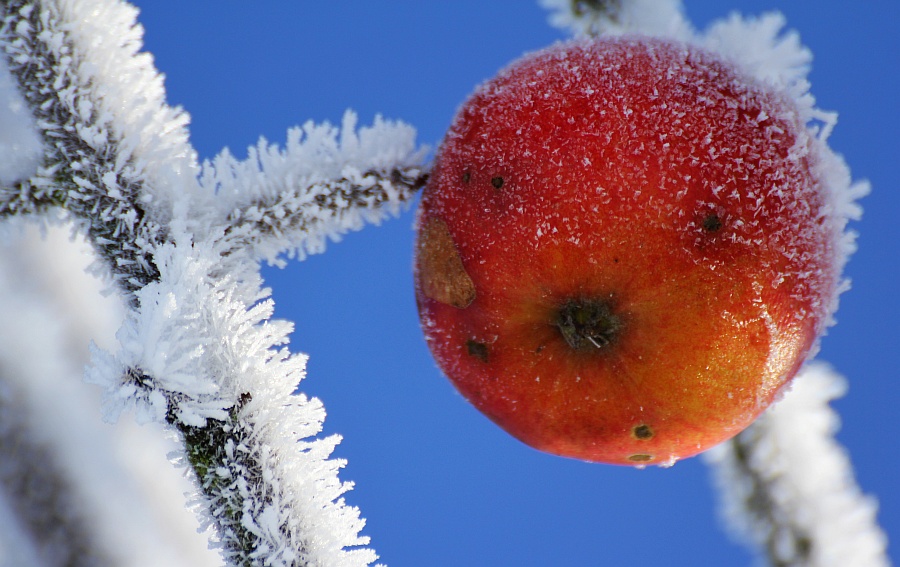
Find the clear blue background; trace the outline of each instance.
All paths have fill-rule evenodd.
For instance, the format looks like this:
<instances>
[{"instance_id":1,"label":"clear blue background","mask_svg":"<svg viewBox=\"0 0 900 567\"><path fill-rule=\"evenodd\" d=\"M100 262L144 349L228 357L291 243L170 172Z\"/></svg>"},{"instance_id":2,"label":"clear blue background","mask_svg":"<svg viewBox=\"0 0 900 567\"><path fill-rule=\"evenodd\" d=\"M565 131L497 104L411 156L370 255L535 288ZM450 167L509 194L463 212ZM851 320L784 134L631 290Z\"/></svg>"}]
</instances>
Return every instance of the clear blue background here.
<instances>
[{"instance_id":1,"label":"clear blue background","mask_svg":"<svg viewBox=\"0 0 900 567\"><path fill-rule=\"evenodd\" d=\"M391 566L682 565L749 565L752 557L721 530L707 468L700 459L685 460L671 469L640 470L582 463L543 455L513 440L468 406L436 369L419 331L411 283L412 211L397 219L350 236L321 255L264 274L274 289L277 316L297 321L292 348L312 355L302 390L323 400L328 411L327 432L345 436L336 454L350 461L342 476L357 483L347 500L361 507L374 548ZM202 157L212 157L227 145L238 157L261 136L283 142L286 128L309 120L338 122L345 108L357 109L364 124L378 112L417 126L421 141L436 146L456 109L474 86L516 57L564 36L546 24L546 11L524 0L275 2L244 3L141 0L141 22L146 26L146 45L166 77L170 103L184 106L192 116L192 140ZM856 177L871 179L875 191L865 199L865 219L858 225L860 249L848 267L855 287L843 297L838 323L823 341L822 356L850 379L850 393L836 404L845 421L839 439L850 449L862 487L881 501L880 518L891 539L900 539L898 404L900 397L897 345L900 306L898 162L900 43L896 30L900 6L895 0L852 2L832 0L751 1L687 0L687 15L700 27L734 9L753 14L779 8L815 54L812 83L821 108L840 111L840 123L830 142L847 159Z\"/></svg>"}]
</instances>

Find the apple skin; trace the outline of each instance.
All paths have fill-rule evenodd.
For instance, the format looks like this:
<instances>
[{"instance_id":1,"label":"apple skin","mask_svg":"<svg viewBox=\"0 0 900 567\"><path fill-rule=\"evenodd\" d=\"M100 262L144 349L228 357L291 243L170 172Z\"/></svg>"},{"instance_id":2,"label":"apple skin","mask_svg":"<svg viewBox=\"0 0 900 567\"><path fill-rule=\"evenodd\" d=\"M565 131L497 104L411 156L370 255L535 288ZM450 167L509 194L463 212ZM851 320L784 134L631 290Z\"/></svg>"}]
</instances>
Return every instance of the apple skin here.
<instances>
[{"instance_id":1,"label":"apple skin","mask_svg":"<svg viewBox=\"0 0 900 567\"><path fill-rule=\"evenodd\" d=\"M469 402L513 436L542 451L583 460L628 465L671 464L738 434L777 398L811 352L831 316L837 292L835 237L827 199L816 177L811 141L793 100L743 74L736 67L698 48L658 39L635 37L569 42L523 57L479 88L461 108L440 147L418 211L415 274L416 297L425 338L440 368Z\"/></svg>"}]
</instances>

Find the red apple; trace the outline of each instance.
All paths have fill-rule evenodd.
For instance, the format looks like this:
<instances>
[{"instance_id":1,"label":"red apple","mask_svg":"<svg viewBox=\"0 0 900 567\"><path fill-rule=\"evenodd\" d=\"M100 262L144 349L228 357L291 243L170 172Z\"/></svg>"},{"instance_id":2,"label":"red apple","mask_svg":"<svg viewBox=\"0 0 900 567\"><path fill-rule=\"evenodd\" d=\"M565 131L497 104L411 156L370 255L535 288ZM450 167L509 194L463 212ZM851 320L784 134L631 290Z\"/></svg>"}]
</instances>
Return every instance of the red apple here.
<instances>
[{"instance_id":1,"label":"red apple","mask_svg":"<svg viewBox=\"0 0 900 567\"><path fill-rule=\"evenodd\" d=\"M740 432L774 401L809 354L831 314L836 295L835 242L829 210L814 171L810 137L791 98L743 74L736 67L698 48L654 38L588 40L558 45L523 58L478 89L460 110L440 148L417 215L416 292L425 337L441 369L474 406L518 439L540 450L585 460L621 464L667 464L702 451Z\"/></svg>"}]
</instances>

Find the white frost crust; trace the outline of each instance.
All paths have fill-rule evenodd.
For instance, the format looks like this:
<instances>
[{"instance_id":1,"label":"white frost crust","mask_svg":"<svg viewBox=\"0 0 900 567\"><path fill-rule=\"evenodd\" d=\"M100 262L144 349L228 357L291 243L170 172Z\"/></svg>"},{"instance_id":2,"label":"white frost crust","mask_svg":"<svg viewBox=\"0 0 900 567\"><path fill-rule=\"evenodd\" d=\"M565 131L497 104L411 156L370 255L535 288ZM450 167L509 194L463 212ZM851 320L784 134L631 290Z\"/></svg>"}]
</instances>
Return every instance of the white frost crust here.
<instances>
[{"instance_id":1,"label":"white frost crust","mask_svg":"<svg viewBox=\"0 0 900 567\"><path fill-rule=\"evenodd\" d=\"M714 21L706 31L695 39L709 50L740 65L745 72L777 89L793 90L794 99L798 99L807 95L809 86L806 81L812 59L812 52L801 44L799 35L795 30L783 31L787 21L781 13L773 12L757 17L744 17L736 13L731 13L727 19Z\"/></svg>"},{"instance_id":2,"label":"white frost crust","mask_svg":"<svg viewBox=\"0 0 900 567\"><path fill-rule=\"evenodd\" d=\"M89 370L86 380L105 386L109 398L107 420L115 422L120 411L137 408L139 421L164 422L168 407L165 399L158 389L180 393L185 399L176 411L178 418L187 425L204 426L207 418L225 420L227 415L226 409L232 405L231 398L220 396L223 363L218 359L223 342L218 331L228 324L221 319L233 314L229 304L219 305L218 300L223 299L231 282L211 282L208 277L211 270L209 257L194 258L190 256L191 245L180 246L164 245L157 249L154 258L160 273L160 281L150 283L136 293L140 305L139 309L130 311L123 326L117 334L120 345L119 355L114 360L97 348L94 353L95 366ZM156 378L155 388L150 392L128 380L124 373L127 368L138 368Z\"/></svg>"},{"instance_id":3,"label":"white frost crust","mask_svg":"<svg viewBox=\"0 0 900 567\"><path fill-rule=\"evenodd\" d=\"M779 403L771 408L744 433L754 439L747 457L755 477L764 481L766 494L771 500L776 522L761 521L745 508L754 491L753 482L737 464L730 444L724 444L707 452L704 457L713 467L723 500L723 514L729 525L741 537L762 546L772 537L780 555L788 560L794 551L787 542L784 525L799 528L812 542L810 562L788 561L790 567L843 567L847 566L888 567L886 536L876 522L877 504L874 499L863 494L855 481L851 462L845 449L833 439L839 427L839 417L829 406L829 402L842 396L846 390L845 379L824 363L808 364L793 382L791 389Z\"/></svg>"}]
</instances>

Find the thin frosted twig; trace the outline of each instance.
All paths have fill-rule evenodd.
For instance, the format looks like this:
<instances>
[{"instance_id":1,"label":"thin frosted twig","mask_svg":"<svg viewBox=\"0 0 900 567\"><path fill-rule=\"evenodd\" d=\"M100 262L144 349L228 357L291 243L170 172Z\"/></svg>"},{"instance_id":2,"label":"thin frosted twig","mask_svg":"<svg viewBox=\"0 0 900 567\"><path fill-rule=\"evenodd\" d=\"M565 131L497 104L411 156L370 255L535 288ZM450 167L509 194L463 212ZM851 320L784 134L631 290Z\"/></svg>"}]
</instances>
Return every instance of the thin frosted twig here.
<instances>
[{"instance_id":1,"label":"thin frosted twig","mask_svg":"<svg viewBox=\"0 0 900 567\"><path fill-rule=\"evenodd\" d=\"M408 203L414 193L424 186L429 176L421 166L386 170L371 170L349 178L345 177L307 187L302 191L284 192L279 195L253 203L245 208L233 212L229 219L230 235L251 245L261 240L265 243L273 239L282 239L295 235L293 239L301 253L322 251L325 235L335 238L343 232L361 228L366 220L377 222L384 214L384 210L399 210L400 206ZM267 254L260 250L255 255L273 257L271 252Z\"/></svg>"},{"instance_id":2,"label":"thin frosted twig","mask_svg":"<svg viewBox=\"0 0 900 567\"><path fill-rule=\"evenodd\" d=\"M795 380L790 392L751 426L732 440L709 452L705 458L713 467L723 501L724 517L735 533L761 551L769 565L776 567L887 567L886 538L876 519L877 503L862 493L854 478L851 462L845 450L833 439L839 425L838 415L828 406L830 401L843 395L846 389L845 380L824 364L809 365Z\"/></svg>"},{"instance_id":3,"label":"thin frosted twig","mask_svg":"<svg viewBox=\"0 0 900 567\"><path fill-rule=\"evenodd\" d=\"M549 11L549 22L553 26L567 31L576 37L585 36L614 35L629 33L639 33L663 37L685 39L691 34L691 27L684 16L681 0L539 0L540 4Z\"/></svg>"},{"instance_id":4,"label":"thin frosted twig","mask_svg":"<svg viewBox=\"0 0 900 567\"><path fill-rule=\"evenodd\" d=\"M378 223L402 210L427 180L427 169L424 164L425 149L416 147L414 129L404 123L386 120L377 115L373 125L357 129L357 115L347 110L339 128L328 124L307 123L301 128L290 128L284 148L263 139L248 150L248 158L238 162L227 150L203 166L200 183L217 194L216 204L225 221L227 238L234 240L234 245L253 257L280 265L284 254L301 258L308 254L323 252L328 239L336 240L349 231L359 230L367 223Z\"/></svg>"}]
</instances>

